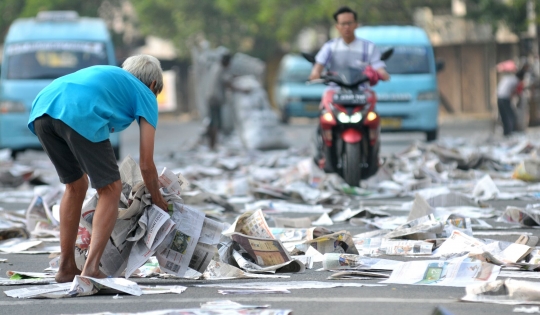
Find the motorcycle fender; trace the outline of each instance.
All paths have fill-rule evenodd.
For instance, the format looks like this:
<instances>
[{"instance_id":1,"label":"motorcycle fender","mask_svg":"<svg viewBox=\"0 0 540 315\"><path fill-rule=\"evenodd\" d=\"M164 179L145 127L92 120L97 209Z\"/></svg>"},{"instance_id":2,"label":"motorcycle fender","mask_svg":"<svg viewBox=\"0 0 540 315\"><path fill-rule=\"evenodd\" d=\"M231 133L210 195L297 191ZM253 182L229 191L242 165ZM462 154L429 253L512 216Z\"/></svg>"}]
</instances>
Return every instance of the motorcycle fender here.
<instances>
[{"instance_id":1,"label":"motorcycle fender","mask_svg":"<svg viewBox=\"0 0 540 315\"><path fill-rule=\"evenodd\" d=\"M362 139L362 133L358 130L350 128L351 129L347 129L341 134L341 138L342 138L344 142L349 143L356 143L361 141Z\"/></svg>"}]
</instances>

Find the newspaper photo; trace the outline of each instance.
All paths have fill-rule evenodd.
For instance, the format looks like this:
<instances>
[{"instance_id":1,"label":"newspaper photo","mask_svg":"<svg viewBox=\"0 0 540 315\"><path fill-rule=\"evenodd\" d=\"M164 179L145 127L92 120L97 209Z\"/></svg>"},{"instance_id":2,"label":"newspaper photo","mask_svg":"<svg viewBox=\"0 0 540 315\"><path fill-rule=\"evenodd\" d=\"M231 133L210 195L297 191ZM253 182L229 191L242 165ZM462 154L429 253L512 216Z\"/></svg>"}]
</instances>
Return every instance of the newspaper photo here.
<instances>
[{"instance_id":1,"label":"newspaper photo","mask_svg":"<svg viewBox=\"0 0 540 315\"><path fill-rule=\"evenodd\" d=\"M246 251L256 264L263 267L277 265L290 261L291 258L288 252L283 246L280 240L250 236L238 233L233 233L230 237Z\"/></svg>"},{"instance_id":2,"label":"newspaper photo","mask_svg":"<svg viewBox=\"0 0 540 315\"><path fill-rule=\"evenodd\" d=\"M205 217L204 213L200 212L180 203L174 203L175 210L172 215L171 219L176 225L158 248L156 252L156 256L161 267L162 271L178 276L184 275L188 268L200 236Z\"/></svg>"}]
</instances>

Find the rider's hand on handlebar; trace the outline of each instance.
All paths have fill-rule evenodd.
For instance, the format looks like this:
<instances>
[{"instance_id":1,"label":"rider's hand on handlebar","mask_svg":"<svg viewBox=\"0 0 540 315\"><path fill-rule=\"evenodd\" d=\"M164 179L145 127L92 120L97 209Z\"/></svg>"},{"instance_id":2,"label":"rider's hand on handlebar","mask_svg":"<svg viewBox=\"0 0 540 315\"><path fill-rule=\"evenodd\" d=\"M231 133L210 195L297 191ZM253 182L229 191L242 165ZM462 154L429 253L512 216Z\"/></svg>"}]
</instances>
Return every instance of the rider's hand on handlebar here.
<instances>
[{"instance_id":1,"label":"rider's hand on handlebar","mask_svg":"<svg viewBox=\"0 0 540 315\"><path fill-rule=\"evenodd\" d=\"M364 71L364 75L366 75L369 79L370 86L376 85L380 78L380 76L378 72L370 66L367 66L365 70Z\"/></svg>"},{"instance_id":2,"label":"rider's hand on handlebar","mask_svg":"<svg viewBox=\"0 0 540 315\"><path fill-rule=\"evenodd\" d=\"M320 79L320 75L321 74L317 73L312 72L309 77L310 82L311 81L315 80Z\"/></svg>"}]
</instances>

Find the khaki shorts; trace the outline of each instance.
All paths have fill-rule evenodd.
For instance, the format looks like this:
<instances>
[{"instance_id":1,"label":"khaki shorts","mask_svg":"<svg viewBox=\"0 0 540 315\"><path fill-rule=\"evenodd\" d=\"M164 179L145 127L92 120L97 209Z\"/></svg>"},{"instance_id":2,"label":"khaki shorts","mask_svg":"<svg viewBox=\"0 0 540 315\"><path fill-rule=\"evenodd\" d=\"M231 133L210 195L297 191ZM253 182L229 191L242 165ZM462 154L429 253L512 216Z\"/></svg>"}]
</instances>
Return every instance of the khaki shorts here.
<instances>
[{"instance_id":1,"label":"khaki shorts","mask_svg":"<svg viewBox=\"0 0 540 315\"><path fill-rule=\"evenodd\" d=\"M101 188L120 179L120 175L115 155L111 144L109 140L94 143L79 134L70 127L60 120L54 119L47 115L37 118L34 122L34 129L44 150L48 155L54 166L62 183L68 184L81 178L85 173L89 176L92 187L96 189Z\"/></svg>"}]
</instances>

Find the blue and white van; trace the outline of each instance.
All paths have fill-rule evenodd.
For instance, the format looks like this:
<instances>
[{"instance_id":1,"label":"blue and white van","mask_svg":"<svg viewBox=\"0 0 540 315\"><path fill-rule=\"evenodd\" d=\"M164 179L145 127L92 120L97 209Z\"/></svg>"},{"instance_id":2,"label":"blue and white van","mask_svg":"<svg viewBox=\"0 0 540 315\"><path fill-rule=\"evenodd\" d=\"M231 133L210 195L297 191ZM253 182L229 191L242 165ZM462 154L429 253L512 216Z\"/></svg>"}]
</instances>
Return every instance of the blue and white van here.
<instances>
[{"instance_id":1,"label":"blue and white van","mask_svg":"<svg viewBox=\"0 0 540 315\"><path fill-rule=\"evenodd\" d=\"M386 61L387 69L391 76L390 81L380 82L373 88L377 93L377 110L381 117L381 126L383 131L418 131L425 132L427 141L436 140L438 131L439 97L437 79L437 72L443 68L443 63L436 63L431 43L425 31L419 27L409 26L365 26L355 30L355 36L374 42L383 51L389 47L394 47L394 52L390 59Z\"/></svg>"},{"instance_id":2,"label":"blue and white van","mask_svg":"<svg viewBox=\"0 0 540 315\"><path fill-rule=\"evenodd\" d=\"M34 18L23 18L15 20L9 29L4 42L4 48L0 76L0 148L8 148L15 152L30 148L42 149L38 139L27 127L30 110L34 99L41 90L55 79L59 77L93 65L116 65L113 43L104 21L98 18L79 17L75 11L48 11L41 12ZM118 159L119 157L120 143L118 134L114 133L109 137Z\"/></svg>"}]
</instances>

